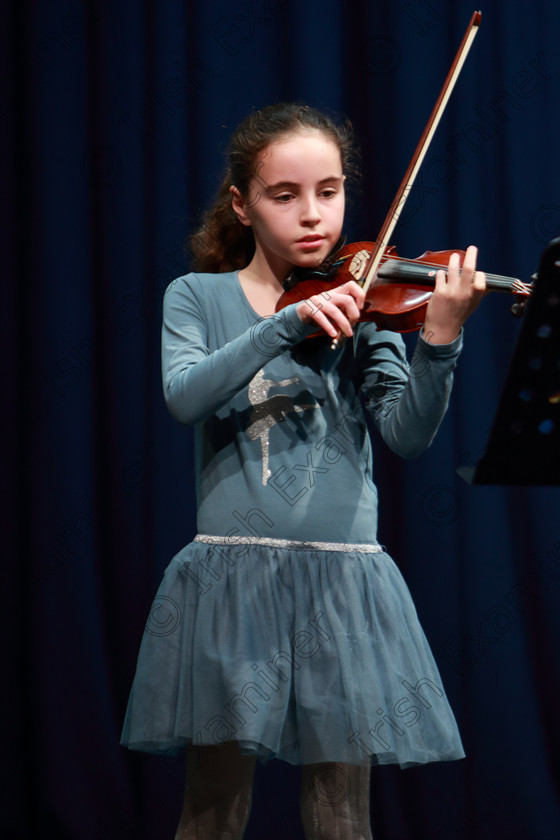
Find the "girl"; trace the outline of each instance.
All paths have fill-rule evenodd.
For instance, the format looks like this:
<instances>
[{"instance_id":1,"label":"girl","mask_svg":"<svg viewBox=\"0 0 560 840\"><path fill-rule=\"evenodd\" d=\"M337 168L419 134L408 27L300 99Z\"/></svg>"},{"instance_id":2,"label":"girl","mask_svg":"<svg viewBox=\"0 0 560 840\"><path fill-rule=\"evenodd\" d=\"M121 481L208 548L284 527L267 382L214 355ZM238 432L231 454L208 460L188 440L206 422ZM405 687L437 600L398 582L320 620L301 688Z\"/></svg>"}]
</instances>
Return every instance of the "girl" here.
<instances>
[{"instance_id":1,"label":"girl","mask_svg":"<svg viewBox=\"0 0 560 840\"><path fill-rule=\"evenodd\" d=\"M461 274L454 254L447 273L439 272L410 371L400 335L357 321L365 295L354 281L273 313L292 269L316 267L335 249L343 227L346 176L353 173L350 128L337 126L321 113L300 105L275 105L249 115L232 137L230 167L217 199L192 243L199 272L174 280L164 296L163 375L166 403L179 422L196 424L198 536L170 563L148 619L124 726L123 743L134 749L169 752L188 746L189 758L183 810L176 838L241 838L248 818L254 763L276 757L302 766L301 816L307 838L371 838L369 811L370 765L398 762L402 766L464 757L456 724L405 583L392 560L377 543L377 498L363 404L390 448L409 458L429 446L446 409L464 323L483 295L485 276L475 271L476 249L468 249ZM347 340L338 351L329 350L330 338L303 340L319 327L330 337L342 331Z\"/></svg>"}]
</instances>

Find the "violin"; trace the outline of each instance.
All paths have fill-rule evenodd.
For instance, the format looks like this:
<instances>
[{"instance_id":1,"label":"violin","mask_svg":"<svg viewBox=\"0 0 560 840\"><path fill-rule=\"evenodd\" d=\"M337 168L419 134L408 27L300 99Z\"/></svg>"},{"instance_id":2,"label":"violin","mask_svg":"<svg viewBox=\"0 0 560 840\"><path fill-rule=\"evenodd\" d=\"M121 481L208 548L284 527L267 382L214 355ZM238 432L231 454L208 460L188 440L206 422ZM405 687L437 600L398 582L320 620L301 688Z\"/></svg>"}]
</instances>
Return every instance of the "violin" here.
<instances>
[{"instance_id":1,"label":"violin","mask_svg":"<svg viewBox=\"0 0 560 840\"><path fill-rule=\"evenodd\" d=\"M375 242L358 242L344 247L334 255L334 261L328 257L324 270L313 271L310 279L301 280L296 286L281 296L276 307L277 311L290 303L299 302L315 294L325 293L351 279L359 283L366 293L366 300L360 320L372 320L381 328L404 332L419 330L423 323L428 303L434 287L437 270L447 266L451 253L458 253L464 258L464 252L458 251L427 252L416 259L404 259L398 256L395 247L388 244L445 108L480 25L481 13L475 10L471 19L425 128ZM518 316L522 313L526 299L531 293L532 285L513 278L487 274L487 289L512 293L517 297L511 311ZM341 346L345 337L339 332L331 344L331 350Z\"/></svg>"},{"instance_id":2,"label":"violin","mask_svg":"<svg viewBox=\"0 0 560 840\"><path fill-rule=\"evenodd\" d=\"M366 292L365 302L358 321L373 321L379 328L403 333L419 330L424 323L427 306L435 286L436 274L439 269L446 269L452 252L459 254L461 267L465 252L460 250L428 251L414 259L406 259L399 256L393 244L384 249L375 275ZM328 267L302 272L303 279L282 294L276 306L276 312L291 304L306 300L313 295L325 294L350 280L359 281L375 247L375 243L360 241L343 246L329 262ZM518 317L522 314L528 298L532 292L533 283L526 283L516 278L486 273L487 290L513 294L516 299L511 308L512 313Z\"/></svg>"}]
</instances>

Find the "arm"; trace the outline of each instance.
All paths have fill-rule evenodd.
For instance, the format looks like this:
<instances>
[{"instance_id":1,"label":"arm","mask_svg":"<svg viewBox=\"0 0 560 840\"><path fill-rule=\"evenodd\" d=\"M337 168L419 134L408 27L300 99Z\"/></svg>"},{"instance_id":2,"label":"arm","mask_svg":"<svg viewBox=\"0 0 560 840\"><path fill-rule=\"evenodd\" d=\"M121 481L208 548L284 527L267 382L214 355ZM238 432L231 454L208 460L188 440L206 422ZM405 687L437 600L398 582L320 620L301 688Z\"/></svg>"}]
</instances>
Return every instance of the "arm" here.
<instances>
[{"instance_id":1,"label":"arm","mask_svg":"<svg viewBox=\"0 0 560 840\"><path fill-rule=\"evenodd\" d=\"M420 334L410 366L407 362L404 343L400 335L387 331L377 331L373 325L367 324L360 328L357 342L358 360L363 372L362 390L364 394L366 407L384 440L392 450L403 457L416 457L430 445L444 416L449 400L453 379L453 373L462 343L461 335L449 344L442 345L428 344Z\"/></svg>"},{"instance_id":2,"label":"arm","mask_svg":"<svg viewBox=\"0 0 560 840\"><path fill-rule=\"evenodd\" d=\"M366 406L384 439L393 450L404 457L412 457L421 453L432 441L444 415L448 404L456 361L462 342L462 326L481 300L485 289L484 274L476 271L477 248L470 246L466 252L462 270L459 270L459 255L453 254L450 260L447 274L442 270L437 272L436 285L427 308L424 327L419 338L410 368L407 364L404 343L398 334L388 331L377 332L373 325L358 325L356 347ZM363 302L351 282L336 291L345 293L331 298L329 311L323 304L321 317L332 322L326 327L316 313L307 311L307 317L316 321L332 335L336 325L350 336ZM318 295L310 301L320 301Z\"/></svg>"},{"instance_id":3,"label":"arm","mask_svg":"<svg viewBox=\"0 0 560 840\"><path fill-rule=\"evenodd\" d=\"M164 397L172 415L182 423L197 423L209 417L247 385L268 360L297 343L312 331L298 317L295 304L275 315L261 321L221 348L211 352L208 346L207 314L203 303L183 277L169 285L164 297L162 339L162 366Z\"/></svg>"}]
</instances>

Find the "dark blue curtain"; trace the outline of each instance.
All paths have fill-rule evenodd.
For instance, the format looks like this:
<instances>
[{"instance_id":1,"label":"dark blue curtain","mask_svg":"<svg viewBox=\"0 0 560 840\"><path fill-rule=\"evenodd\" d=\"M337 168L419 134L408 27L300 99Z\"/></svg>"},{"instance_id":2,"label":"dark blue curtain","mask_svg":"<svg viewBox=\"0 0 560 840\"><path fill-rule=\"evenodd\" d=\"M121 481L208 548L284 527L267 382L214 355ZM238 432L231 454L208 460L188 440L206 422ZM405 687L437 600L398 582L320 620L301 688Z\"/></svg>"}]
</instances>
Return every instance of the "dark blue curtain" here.
<instances>
[{"instance_id":1,"label":"dark blue curtain","mask_svg":"<svg viewBox=\"0 0 560 840\"><path fill-rule=\"evenodd\" d=\"M168 561L195 534L191 432L173 421L163 405L158 368L162 294L169 281L189 270L183 239L217 187L230 131L249 110L279 100L300 99L352 120L363 150L363 189L351 205L347 228L352 239L375 239L474 8L464 0L351 0L198 0L119 0L109 3L68 0L13 1L0 28L4 105L3 199L6 203L2 313L6 379L4 411L10 424L4 436L6 551L3 589L5 796L3 837L83 840L172 838L181 805L183 760L128 754L118 746L120 727L151 598ZM373 772L373 823L376 837L394 840L552 840L560 835L559 742L560 541L558 488L468 487L455 468L477 461L486 441L519 329L503 295L488 296L468 324L450 409L433 447L414 462L402 462L376 443L382 539L406 577L458 719L468 756L465 761L406 770L384 767ZM479 244L481 268L528 280L547 241L560 234L559 5L551 0L495 0L483 9L482 26L394 236L400 255ZM302 836L297 812L298 770L274 762L258 775L248 838Z\"/></svg>"}]
</instances>

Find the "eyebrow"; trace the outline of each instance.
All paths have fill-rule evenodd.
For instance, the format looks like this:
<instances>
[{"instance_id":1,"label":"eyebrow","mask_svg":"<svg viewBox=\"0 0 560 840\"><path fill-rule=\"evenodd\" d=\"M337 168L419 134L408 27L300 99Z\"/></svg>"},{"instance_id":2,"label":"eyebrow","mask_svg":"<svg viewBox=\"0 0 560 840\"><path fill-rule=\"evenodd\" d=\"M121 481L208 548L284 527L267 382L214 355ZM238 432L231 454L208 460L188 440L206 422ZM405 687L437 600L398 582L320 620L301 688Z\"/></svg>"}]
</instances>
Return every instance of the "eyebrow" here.
<instances>
[{"instance_id":1,"label":"eyebrow","mask_svg":"<svg viewBox=\"0 0 560 840\"><path fill-rule=\"evenodd\" d=\"M267 192L274 190L288 188L296 188L300 186L299 182L282 181L274 184L268 185L266 187ZM322 185L327 183L336 182L341 183L343 179L341 177L332 175L320 180L317 185Z\"/></svg>"}]
</instances>

